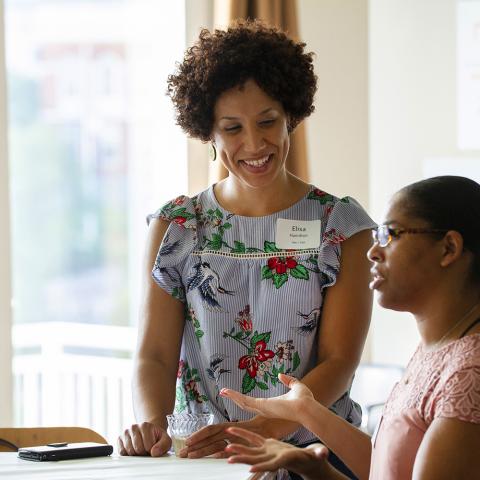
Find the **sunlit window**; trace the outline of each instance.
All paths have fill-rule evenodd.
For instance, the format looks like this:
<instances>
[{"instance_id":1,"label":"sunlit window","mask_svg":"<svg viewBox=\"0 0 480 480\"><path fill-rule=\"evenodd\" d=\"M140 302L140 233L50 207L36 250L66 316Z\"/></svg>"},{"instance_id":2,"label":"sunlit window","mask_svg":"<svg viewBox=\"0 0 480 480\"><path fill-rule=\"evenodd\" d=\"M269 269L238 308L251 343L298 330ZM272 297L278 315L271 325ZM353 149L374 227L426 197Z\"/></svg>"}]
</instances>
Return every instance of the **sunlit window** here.
<instances>
[{"instance_id":1,"label":"sunlit window","mask_svg":"<svg viewBox=\"0 0 480 480\"><path fill-rule=\"evenodd\" d=\"M167 75L172 72L185 47L185 21L184 2L160 2L156 0L5 0L5 19L7 62L10 184L12 211L15 413L16 425L82 424L112 438L130 414L130 360L134 346L140 262L146 230L145 216L169 198L186 191L186 142L174 121L169 99L165 95Z\"/></svg>"}]
</instances>

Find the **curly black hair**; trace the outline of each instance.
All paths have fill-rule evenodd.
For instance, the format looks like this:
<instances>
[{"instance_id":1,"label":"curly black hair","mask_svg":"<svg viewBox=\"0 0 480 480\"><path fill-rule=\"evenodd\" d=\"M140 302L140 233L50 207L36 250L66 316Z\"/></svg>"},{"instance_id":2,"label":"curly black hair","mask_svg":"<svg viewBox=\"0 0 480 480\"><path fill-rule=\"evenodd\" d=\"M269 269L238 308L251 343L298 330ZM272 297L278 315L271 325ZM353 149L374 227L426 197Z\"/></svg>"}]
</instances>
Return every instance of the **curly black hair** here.
<instances>
[{"instance_id":1,"label":"curly black hair","mask_svg":"<svg viewBox=\"0 0 480 480\"><path fill-rule=\"evenodd\" d=\"M176 121L188 135L206 142L210 139L214 121L214 107L217 99L224 92L234 87L243 85L247 80L252 79L271 97L281 103L288 117L288 127L290 132L306 117L314 111L313 98L317 88L317 79L313 70L313 53L304 52L305 43L296 43L283 32L256 20L237 22L226 30L216 30L212 33L207 29L202 30L196 43L186 51L183 62L177 65L177 71L168 77L168 94L172 100L176 111Z\"/></svg>"}]
</instances>

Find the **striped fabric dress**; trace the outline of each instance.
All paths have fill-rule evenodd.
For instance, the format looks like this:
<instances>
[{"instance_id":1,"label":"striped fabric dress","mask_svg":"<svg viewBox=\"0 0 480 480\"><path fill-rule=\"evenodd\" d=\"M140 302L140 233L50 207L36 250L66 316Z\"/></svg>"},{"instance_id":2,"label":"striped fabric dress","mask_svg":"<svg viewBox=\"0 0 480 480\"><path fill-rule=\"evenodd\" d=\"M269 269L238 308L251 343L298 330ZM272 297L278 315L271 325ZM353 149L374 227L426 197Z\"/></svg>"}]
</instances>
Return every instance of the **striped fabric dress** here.
<instances>
[{"instance_id":1,"label":"striped fabric dress","mask_svg":"<svg viewBox=\"0 0 480 480\"><path fill-rule=\"evenodd\" d=\"M317 365L317 337L325 288L334 284L338 275L342 241L362 230L372 228L375 224L355 200L348 197L339 199L312 186L307 195L287 209L264 217L244 217L227 212L217 202L212 187L192 198L181 196L165 205L149 218L161 218L170 222L151 274L158 285L185 304L185 324L177 377L175 411L212 412L216 422L248 420L253 415L243 411L232 402L219 396L219 391L225 387L258 397L272 397L285 393L286 389L277 379L279 371L301 378ZM321 220L317 248L299 250L278 248L275 241L277 219L304 221ZM356 426L361 422L360 408L350 398L347 392L330 408ZM312 434L301 428L287 439L296 445L313 440Z\"/></svg>"}]
</instances>

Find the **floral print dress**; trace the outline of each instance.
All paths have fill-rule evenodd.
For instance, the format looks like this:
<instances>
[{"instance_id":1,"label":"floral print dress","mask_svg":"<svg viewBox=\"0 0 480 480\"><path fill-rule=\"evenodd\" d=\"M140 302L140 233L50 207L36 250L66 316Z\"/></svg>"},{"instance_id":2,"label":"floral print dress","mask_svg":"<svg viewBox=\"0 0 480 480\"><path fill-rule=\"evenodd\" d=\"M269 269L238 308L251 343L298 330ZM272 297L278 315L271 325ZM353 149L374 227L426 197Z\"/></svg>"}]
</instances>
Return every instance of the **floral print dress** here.
<instances>
[{"instance_id":1,"label":"floral print dress","mask_svg":"<svg viewBox=\"0 0 480 480\"><path fill-rule=\"evenodd\" d=\"M318 331L325 288L335 284L339 269L342 242L359 231L374 227L374 223L357 202L349 197L339 199L312 186L307 195L287 209L264 217L244 217L227 212L217 202L212 187L194 197L181 196L169 202L148 218L161 218L170 222L157 256L152 275L160 287L185 304L185 323L177 378L175 411L210 412L214 414L216 422L248 420L253 415L242 410L232 402L218 395L223 387L260 397L272 397L285 393L286 389L278 380L278 372L301 378L316 366L318 354ZM305 221L320 220L319 248L299 250L278 248L275 241L277 219ZM361 411L346 393L330 408L356 426L360 423ZM314 438L306 429L300 429L287 439L296 444L308 442Z\"/></svg>"}]
</instances>

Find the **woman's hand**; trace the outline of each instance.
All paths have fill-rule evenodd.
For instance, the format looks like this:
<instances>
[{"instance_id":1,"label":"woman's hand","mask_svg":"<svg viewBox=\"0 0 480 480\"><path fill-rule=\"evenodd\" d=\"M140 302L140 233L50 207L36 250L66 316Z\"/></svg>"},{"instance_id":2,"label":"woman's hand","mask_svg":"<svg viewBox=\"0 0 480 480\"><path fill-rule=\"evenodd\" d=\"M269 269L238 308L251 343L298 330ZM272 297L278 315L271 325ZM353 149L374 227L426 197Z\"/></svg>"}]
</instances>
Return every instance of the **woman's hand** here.
<instances>
[{"instance_id":1,"label":"woman's hand","mask_svg":"<svg viewBox=\"0 0 480 480\"><path fill-rule=\"evenodd\" d=\"M252 465L250 472L262 472L275 471L282 468L292 471L302 476L306 479L330 479L333 469L326 460L328 456L328 449L320 444L314 444L302 449L274 439L267 439L257 434L241 428L231 427L226 432L248 442L250 447L233 442L224 449L229 455L228 463L244 463Z\"/></svg>"},{"instance_id":2,"label":"woman's hand","mask_svg":"<svg viewBox=\"0 0 480 480\"><path fill-rule=\"evenodd\" d=\"M200 458L212 455L218 458L224 458L228 456L224 448L233 440L238 441L238 438L228 433L229 427L235 426L239 426L246 430L254 432L265 432L266 428L266 419L256 417L250 420L237 422L226 422L207 426L192 434L186 441L186 446L179 452L179 456L185 458Z\"/></svg>"},{"instance_id":3,"label":"woman's hand","mask_svg":"<svg viewBox=\"0 0 480 480\"><path fill-rule=\"evenodd\" d=\"M148 422L144 422L140 424L133 424L130 428L125 430L124 434L118 438L118 451L120 455L141 456L151 455L153 457L157 457L165 454L170 449L172 442L166 431L161 426Z\"/></svg>"},{"instance_id":4,"label":"woman's hand","mask_svg":"<svg viewBox=\"0 0 480 480\"><path fill-rule=\"evenodd\" d=\"M301 414L303 410L302 406L306 401L315 399L308 387L294 377L282 374L277 375L281 382L291 390L283 395L271 398L254 398L229 389L223 389L219 392L221 396L230 399L243 409L270 418L280 418L301 423Z\"/></svg>"}]
</instances>

